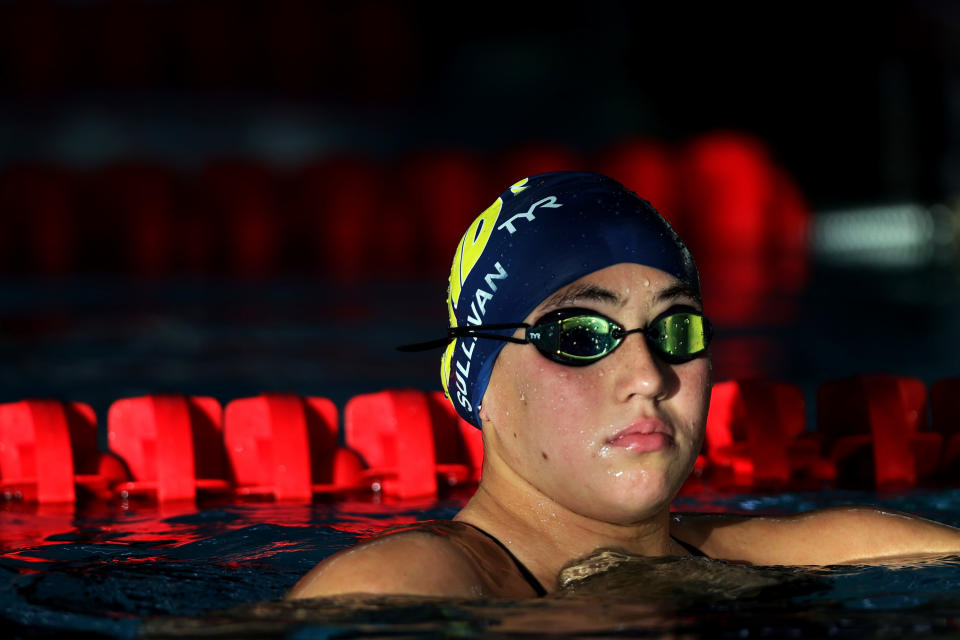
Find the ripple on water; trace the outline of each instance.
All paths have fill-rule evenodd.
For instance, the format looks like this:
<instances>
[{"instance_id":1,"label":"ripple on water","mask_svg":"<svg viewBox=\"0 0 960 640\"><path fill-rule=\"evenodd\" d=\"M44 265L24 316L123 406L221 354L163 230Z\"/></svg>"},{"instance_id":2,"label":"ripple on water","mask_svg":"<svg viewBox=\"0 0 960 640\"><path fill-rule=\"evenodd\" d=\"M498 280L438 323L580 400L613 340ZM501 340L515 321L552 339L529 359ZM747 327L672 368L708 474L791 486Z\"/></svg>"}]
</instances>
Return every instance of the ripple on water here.
<instances>
[{"instance_id":1,"label":"ripple on water","mask_svg":"<svg viewBox=\"0 0 960 640\"><path fill-rule=\"evenodd\" d=\"M0 558L0 626L17 637L34 637L78 633L109 637L239 637L486 636L555 636L610 635L743 637L747 636L828 637L958 635L960 615L960 558L937 561L905 560L900 566L807 568L749 567L696 558L614 558L603 571L586 572L550 598L520 601L465 601L406 597L285 602L278 599L317 561L392 523L451 517L463 503L448 502L411 505L243 505L169 515L146 511L111 517L56 519L23 513L5 521L5 552ZM879 495L867 494L805 494L710 496L678 501L682 510L789 513L827 504L868 503L914 511L956 524L958 491ZM47 531L43 538L27 545L11 526Z\"/></svg>"}]
</instances>

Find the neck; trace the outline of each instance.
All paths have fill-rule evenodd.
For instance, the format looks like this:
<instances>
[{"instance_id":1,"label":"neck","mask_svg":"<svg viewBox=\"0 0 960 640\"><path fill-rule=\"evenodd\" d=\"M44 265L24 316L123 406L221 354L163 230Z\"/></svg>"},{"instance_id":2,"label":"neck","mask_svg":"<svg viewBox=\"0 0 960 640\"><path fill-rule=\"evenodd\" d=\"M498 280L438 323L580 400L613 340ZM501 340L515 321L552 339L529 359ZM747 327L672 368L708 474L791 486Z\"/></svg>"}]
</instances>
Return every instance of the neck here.
<instances>
[{"instance_id":1,"label":"neck","mask_svg":"<svg viewBox=\"0 0 960 640\"><path fill-rule=\"evenodd\" d=\"M483 479L476 493L455 518L477 526L499 539L536 577L548 591L554 591L560 570L570 561L586 556L601 546L619 548L636 555L658 556L678 553L677 544L670 539L669 503L625 524L602 521L579 514L558 503L519 476L495 455L488 455L484 460Z\"/></svg>"}]
</instances>

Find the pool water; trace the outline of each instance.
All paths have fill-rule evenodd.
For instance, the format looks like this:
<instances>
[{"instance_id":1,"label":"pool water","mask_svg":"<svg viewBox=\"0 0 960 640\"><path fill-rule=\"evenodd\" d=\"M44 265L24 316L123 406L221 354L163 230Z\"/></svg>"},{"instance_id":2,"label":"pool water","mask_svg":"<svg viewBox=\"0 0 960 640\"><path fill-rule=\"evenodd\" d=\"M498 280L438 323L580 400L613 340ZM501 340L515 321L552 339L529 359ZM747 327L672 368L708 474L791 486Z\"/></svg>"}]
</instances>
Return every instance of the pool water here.
<instances>
[{"instance_id":1,"label":"pool water","mask_svg":"<svg viewBox=\"0 0 960 640\"><path fill-rule=\"evenodd\" d=\"M405 597L287 602L279 598L319 560L393 524L453 516L467 498L460 496L438 501L383 504L359 501L312 505L228 504L175 508L120 504L82 508L75 513L33 509L0 511L0 626L16 637L46 637L68 633L90 637L265 637L318 638L385 636L469 637L488 636L568 636L865 637L955 637L960 635L960 557L910 562L898 567L754 568L701 559L635 559L607 573L576 583L548 598L524 601L468 601ZM960 527L960 489L886 494L842 492L686 496L675 501L677 510L782 515L833 504L871 504L910 512Z\"/></svg>"}]
</instances>

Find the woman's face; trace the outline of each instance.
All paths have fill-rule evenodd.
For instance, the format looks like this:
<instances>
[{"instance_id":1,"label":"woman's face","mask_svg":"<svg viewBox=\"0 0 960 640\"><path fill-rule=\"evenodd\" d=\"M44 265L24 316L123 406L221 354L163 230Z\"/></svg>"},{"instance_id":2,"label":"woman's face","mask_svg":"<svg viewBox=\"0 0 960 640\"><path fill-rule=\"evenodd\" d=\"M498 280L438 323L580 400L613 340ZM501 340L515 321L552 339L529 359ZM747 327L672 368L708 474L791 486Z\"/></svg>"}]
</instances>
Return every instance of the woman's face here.
<instances>
[{"instance_id":1,"label":"woman's face","mask_svg":"<svg viewBox=\"0 0 960 640\"><path fill-rule=\"evenodd\" d=\"M667 507L691 470L702 443L710 389L710 360L705 355L675 366L661 361L650 349L641 333L629 334L614 352L589 366L573 367L547 360L533 345L507 344L495 364L481 409L486 447L539 492L568 509L595 520L621 524L635 523ZM677 305L701 309L699 300L673 276L652 267L623 263L593 272L550 296L524 320L532 324L547 312L573 306L597 311L628 329L645 327L664 312Z\"/></svg>"}]
</instances>

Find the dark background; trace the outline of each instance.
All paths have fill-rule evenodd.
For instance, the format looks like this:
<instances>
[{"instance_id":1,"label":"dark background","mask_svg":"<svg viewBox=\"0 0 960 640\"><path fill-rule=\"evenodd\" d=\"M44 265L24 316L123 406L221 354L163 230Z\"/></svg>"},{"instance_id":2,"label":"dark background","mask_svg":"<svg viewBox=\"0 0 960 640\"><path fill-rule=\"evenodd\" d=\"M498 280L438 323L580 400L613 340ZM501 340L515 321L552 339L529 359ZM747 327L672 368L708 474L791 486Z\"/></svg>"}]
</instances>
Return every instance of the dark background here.
<instances>
[{"instance_id":1,"label":"dark background","mask_svg":"<svg viewBox=\"0 0 960 640\"><path fill-rule=\"evenodd\" d=\"M770 158L802 192L811 230L829 213L890 204L943 205L929 257L908 264L831 258L810 247L803 287L787 292L790 312L773 319L762 314L720 324L716 354L717 377L760 375L798 381L810 394L822 380L868 371L886 371L933 380L960 374L957 218L960 159L960 11L954 3L798 4L730 9L691 4L668 9L641 3L594 2L560 10L555 3L465 5L457 10L435 4L211 1L0 1L0 179L27 168L69 184L69 224L81 241L67 259L39 262L27 236L40 226L8 199L0 212L3 278L0 284L0 400L47 396L92 403L102 419L110 399L162 390L214 395L224 401L266 390L289 390L343 400L352 394L399 386L438 388L437 355L395 355L392 345L433 337L443 327L444 269L433 266L351 277L311 268L317 251L309 244L251 272L218 258L141 273L125 262L111 233L116 219L97 216L113 199L112 182L97 182L110 167L147 164L171 174L194 219L226 229L242 216L230 210L207 211L192 194L216 163L243 162L268 176L280 200L294 192L303 168L346 154L377 165L380 187L388 193L410 159L430 150L453 149L478 164L485 176L496 176L517 148L539 145L566 153L585 169L623 141L644 139L678 154L718 131L733 131L762 142ZM475 209L477 213L507 185L491 179ZM170 245L180 251L194 236L175 234ZM216 251L230 253L231 236L225 233Z\"/></svg>"}]
</instances>

